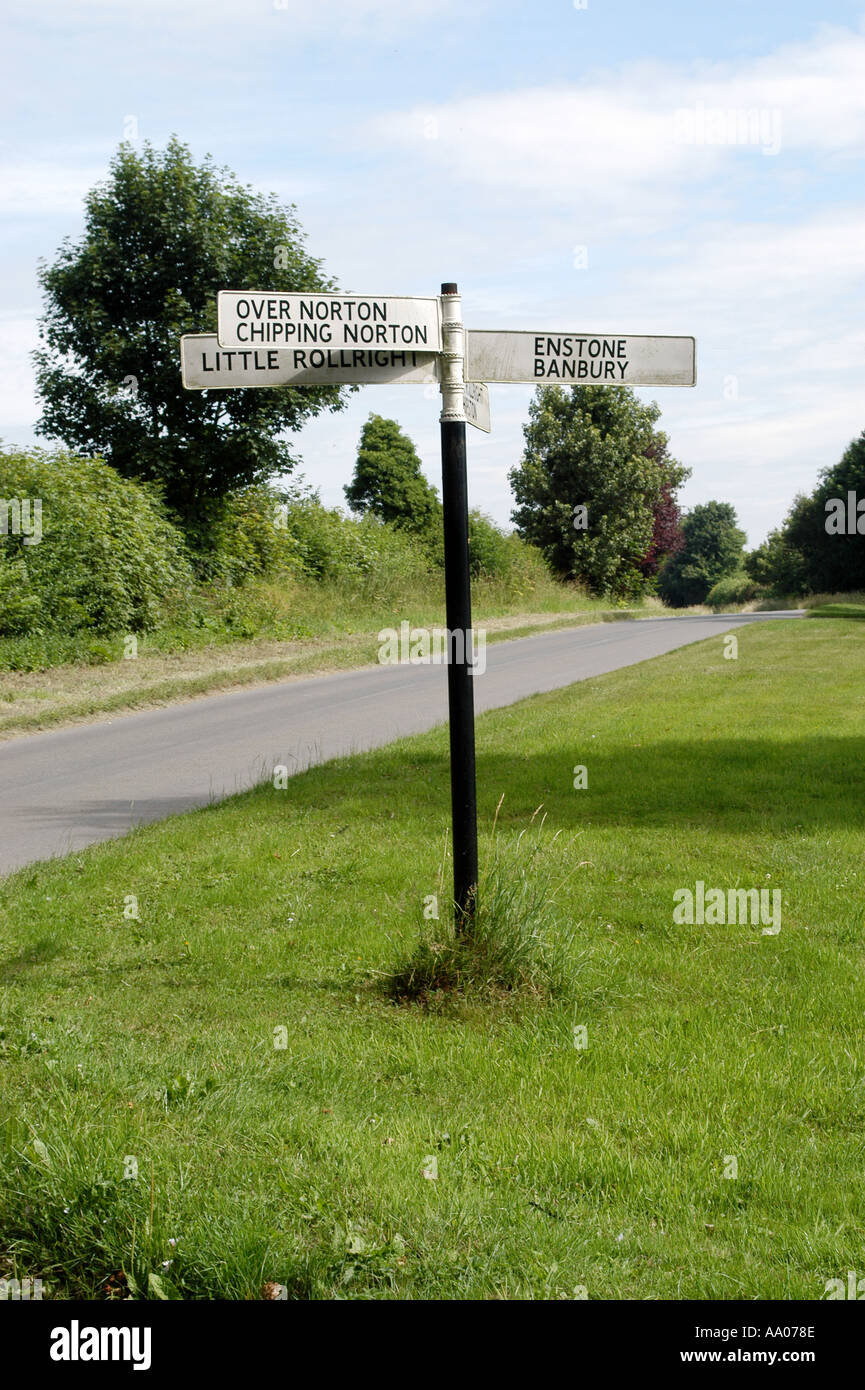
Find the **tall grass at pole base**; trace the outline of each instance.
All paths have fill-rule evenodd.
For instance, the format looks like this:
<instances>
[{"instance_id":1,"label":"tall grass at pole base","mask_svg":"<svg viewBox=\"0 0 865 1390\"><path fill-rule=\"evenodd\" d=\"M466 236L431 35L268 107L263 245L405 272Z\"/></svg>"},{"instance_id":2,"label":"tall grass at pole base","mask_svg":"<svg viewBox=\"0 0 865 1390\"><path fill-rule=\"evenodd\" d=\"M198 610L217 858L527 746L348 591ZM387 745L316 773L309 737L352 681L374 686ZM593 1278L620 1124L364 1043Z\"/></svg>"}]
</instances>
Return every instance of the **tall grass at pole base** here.
<instances>
[{"instance_id":1,"label":"tall grass at pole base","mask_svg":"<svg viewBox=\"0 0 865 1390\"><path fill-rule=\"evenodd\" d=\"M481 870L474 915L461 933L457 933L453 907L446 918L426 923L413 953L382 980L386 994L396 1002L431 1005L456 995L481 1000L523 994L542 999L569 995L574 983L573 953L568 950L574 932L556 896L577 869L566 870L559 833L547 838L543 833L545 816L535 823L540 806L528 826L510 841L495 836L495 822L485 866Z\"/></svg>"}]
</instances>

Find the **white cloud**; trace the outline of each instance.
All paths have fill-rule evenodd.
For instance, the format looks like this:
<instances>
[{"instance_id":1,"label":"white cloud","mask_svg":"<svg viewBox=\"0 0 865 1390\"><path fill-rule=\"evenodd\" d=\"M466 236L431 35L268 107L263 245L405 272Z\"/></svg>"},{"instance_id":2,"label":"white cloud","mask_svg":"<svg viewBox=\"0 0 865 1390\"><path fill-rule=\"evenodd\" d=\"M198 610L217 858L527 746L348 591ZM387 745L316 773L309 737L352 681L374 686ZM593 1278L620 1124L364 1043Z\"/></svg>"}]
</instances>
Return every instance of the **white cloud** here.
<instances>
[{"instance_id":1,"label":"white cloud","mask_svg":"<svg viewBox=\"0 0 865 1390\"><path fill-rule=\"evenodd\" d=\"M681 206L689 184L703 185L734 160L749 158L760 175L774 162L769 151L780 141L780 152L860 157L865 139L865 33L824 28L812 42L787 46L768 56L739 64L678 66L634 63L577 85L511 90L376 117L365 129L366 140L411 151L413 157L477 188L494 188L514 202L528 194L545 197L545 208L589 202L594 211L636 222L657 219L660 197L669 216ZM688 143L683 111L702 124L704 144ZM731 136L745 140L745 145L724 143Z\"/></svg>"},{"instance_id":2,"label":"white cloud","mask_svg":"<svg viewBox=\"0 0 865 1390\"><path fill-rule=\"evenodd\" d=\"M865 34L826 26L813 42L786 46L775 53L744 65L738 72L726 66L707 70L689 84L686 104L701 101L710 108L779 110L783 118L782 148L860 152L865 138Z\"/></svg>"},{"instance_id":3,"label":"white cloud","mask_svg":"<svg viewBox=\"0 0 865 1390\"><path fill-rule=\"evenodd\" d=\"M865 205L818 215L798 224L741 222L733 226L709 227L691 247L672 248L668 267L647 269L664 283L666 293L674 293L682 303L695 303L694 296L699 293L702 306L720 310L733 297L746 297L749 305L771 302L773 313L777 313L779 299L800 310L803 298L816 293L823 297L860 284L865 276Z\"/></svg>"},{"instance_id":4,"label":"white cloud","mask_svg":"<svg viewBox=\"0 0 865 1390\"><path fill-rule=\"evenodd\" d=\"M553 202L571 202L587 189L602 201L618 202L617 184L621 181L648 186L661 175L669 178L684 161L684 150L672 140L671 115L652 109L620 86L604 85L580 88L539 88L464 99L447 105L425 107L374 119L368 130L372 140L409 149L417 156L423 155L460 181L503 189L515 199L529 193L542 193Z\"/></svg>"}]
</instances>

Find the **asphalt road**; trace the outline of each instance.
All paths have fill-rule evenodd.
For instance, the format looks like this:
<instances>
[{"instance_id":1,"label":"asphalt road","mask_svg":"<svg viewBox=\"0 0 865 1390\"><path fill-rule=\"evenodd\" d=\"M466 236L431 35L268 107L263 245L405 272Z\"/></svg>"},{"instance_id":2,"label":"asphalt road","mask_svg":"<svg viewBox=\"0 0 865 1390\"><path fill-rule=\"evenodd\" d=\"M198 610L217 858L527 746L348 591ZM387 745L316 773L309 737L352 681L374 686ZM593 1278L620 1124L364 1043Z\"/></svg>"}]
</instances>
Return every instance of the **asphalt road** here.
<instances>
[{"instance_id":1,"label":"asphalt road","mask_svg":"<svg viewBox=\"0 0 865 1390\"><path fill-rule=\"evenodd\" d=\"M385 744L399 737L428 729L447 719L446 669L442 666L386 666L285 681L55 731L28 735L0 745L0 876L30 862L55 856L125 833L130 827L215 801L264 779L280 763L294 773L316 762ZM763 614L650 619L594 625L488 645L486 670L475 678L476 710L480 712L644 660L771 615Z\"/></svg>"}]
</instances>

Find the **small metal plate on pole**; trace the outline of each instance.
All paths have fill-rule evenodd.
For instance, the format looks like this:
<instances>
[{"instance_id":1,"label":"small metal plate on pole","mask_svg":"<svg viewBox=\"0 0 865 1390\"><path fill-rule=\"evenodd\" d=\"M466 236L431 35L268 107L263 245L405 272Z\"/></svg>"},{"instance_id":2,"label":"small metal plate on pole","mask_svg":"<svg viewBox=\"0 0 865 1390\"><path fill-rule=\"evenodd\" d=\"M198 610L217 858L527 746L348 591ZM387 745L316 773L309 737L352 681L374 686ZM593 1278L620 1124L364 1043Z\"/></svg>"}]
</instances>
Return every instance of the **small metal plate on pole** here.
<instances>
[{"instance_id":1,"label":"small metal plate on pole","mask_svg":"<svg viewBox=\"0 0 865 1390\"><path fill-rule=\"evenodd\" d=\"M463 406L466 422L487 433L491 432L491 421L489 395L486 385L468 381L464 383Z\"/></svg>"}]
</instances>

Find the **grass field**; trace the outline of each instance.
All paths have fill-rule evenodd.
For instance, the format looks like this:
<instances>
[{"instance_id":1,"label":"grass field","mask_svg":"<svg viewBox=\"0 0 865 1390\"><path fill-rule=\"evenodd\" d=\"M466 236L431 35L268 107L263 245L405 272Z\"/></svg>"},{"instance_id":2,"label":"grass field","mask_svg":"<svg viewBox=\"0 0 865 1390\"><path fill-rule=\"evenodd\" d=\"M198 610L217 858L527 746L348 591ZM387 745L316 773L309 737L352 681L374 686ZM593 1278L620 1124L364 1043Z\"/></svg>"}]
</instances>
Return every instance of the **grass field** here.
<instances>
[{"instance_id":1,"label":"grass field","mask_svg":"<svg viewBox=\"0 0 865 1390\"><path fill-rule=\"evenodd\" d=\"M379 983L425 930L446 936L446 922L422 922L423 899L447 888L448 771L445 730L309 771L280 791L269 786L0 883L2 1125L0 1129L0 1273L44 1278L48 1298L129 1290L148 1297L258 1299L267 1280L285 1284L290 1298L821 1299L827 1280L865 1269L862 1173L865 1160L865 632L856 621L772 622L739 630L737 660L724 658L724 637L482 717L477 734L483 857L501 795L495 844L515 877L552 875L559 947L568 953L569 992L561 996L433 997L425 1007L389 1003ZM781 932L766 936L759 925L675 925L673 893L701 881L708 886L780 889ZM587 767L588 788L574 790L574 766Z\"/></svg>"},{"instance_id":2,"label":"grass field","mask_svg":"<svg viewBox=\"0 0 865 1390\"><path fill-rule=\"evenodd\" d=\"M865 620L865 604L845 602L821 604L814 607L809 611L808 616L812 618L844 618L856 620Z\"/></svg>"}]
</instances>

